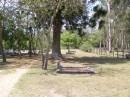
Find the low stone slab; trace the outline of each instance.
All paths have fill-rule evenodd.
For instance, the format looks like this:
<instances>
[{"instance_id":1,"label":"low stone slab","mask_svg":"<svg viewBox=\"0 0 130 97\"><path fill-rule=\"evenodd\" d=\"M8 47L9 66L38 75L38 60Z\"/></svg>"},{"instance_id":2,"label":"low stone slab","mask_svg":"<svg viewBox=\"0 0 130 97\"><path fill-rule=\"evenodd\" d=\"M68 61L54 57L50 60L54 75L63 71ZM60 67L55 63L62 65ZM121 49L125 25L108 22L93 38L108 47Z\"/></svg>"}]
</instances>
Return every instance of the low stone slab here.
<instances>
[{"instance_id":1,"label":"low stone slab","mask_svg":"<svg viewBox=\"0 0 130 97\"><path fill-rule=\"evenodd\" d=\"M60 73L73 73L86 74L84 73L89 74L95 74L96 73L94 69L89 67L64 67L60 64L58 64L57 67L57 72Z\"/></svg>"}]
</instances>

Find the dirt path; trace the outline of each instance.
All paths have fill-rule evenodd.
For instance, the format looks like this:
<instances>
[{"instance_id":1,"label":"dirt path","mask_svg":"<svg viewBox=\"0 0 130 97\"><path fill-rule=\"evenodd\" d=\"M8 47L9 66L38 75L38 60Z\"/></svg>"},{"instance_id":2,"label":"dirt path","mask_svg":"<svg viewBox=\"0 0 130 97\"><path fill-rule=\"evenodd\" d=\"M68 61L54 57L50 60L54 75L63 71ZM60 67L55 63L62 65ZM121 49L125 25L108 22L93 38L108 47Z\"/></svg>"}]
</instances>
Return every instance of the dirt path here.
<instances>
[{"instance_id":1,"label":"dirt path","mask_svg":"<svg viewBox=\"0 0 130 97\"><path fill-rule=\"evenodd\" d=\"M9 74L0 76L0 97L8 97L8 96L13 88L13 87L20 78L22 75L26 73L28 69L26 68L27 69L21 68L16 69L16 72L14 73Z\"/></svg>"},{"instance_id":2,"label":"dirt path","mask_svg":"<svg viewBox=\"0 0 130 97\"><path fill-rule=\"evenodd\" d=\"M50 96L51 97L64 97L64 96L57 93L56 93L55 89L52 89L52 91L51 89L48 97Z\"/></svg>"}]
</instances>

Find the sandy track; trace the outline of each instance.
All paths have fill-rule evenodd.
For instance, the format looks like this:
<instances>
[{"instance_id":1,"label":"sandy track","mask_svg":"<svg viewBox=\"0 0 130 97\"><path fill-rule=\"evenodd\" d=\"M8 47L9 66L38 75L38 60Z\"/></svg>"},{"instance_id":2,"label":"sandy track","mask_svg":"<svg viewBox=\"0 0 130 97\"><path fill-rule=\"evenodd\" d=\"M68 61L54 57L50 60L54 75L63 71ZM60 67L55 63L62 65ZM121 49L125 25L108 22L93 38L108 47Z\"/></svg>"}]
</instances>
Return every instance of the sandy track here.
<instances>
[{"instance_id":1,"label":"sandy track","mask_svg":"<svg viewBox=\"0 0 130 97\"><path fill-rule=\"evenodd\" d=\"M21 77L21 76L27 72L27 69L21 68L17 69L16 68L16 72L9 74L0 76L0 97L8 97L8 96L13 88L13 87L16 83Z\"/></svg>"}]
</instances>

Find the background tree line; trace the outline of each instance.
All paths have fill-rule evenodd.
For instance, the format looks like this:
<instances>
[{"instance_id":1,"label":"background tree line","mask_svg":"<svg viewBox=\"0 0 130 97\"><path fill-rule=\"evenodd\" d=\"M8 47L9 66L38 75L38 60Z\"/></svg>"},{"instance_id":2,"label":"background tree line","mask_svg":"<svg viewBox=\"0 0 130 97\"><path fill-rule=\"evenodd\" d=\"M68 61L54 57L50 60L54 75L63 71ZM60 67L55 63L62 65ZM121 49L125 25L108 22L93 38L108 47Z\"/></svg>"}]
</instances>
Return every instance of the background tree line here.
<instances>
[{"instance_id":1,"label":"background tree line","mask_svg":"<svg viewBox=\"0 0 130 97\"><path fill-rule=\"evenodd\" d=\"M93 10L93 15L89 18L86 10L87 6L87 0L54 0L24 0L20 0L16 2L12 0L1 0L0 12L1 10L0 19L1 28L0 35L1 33L0 43L1 53L3 57L3 60L5 63L6 59L5 54L6 50L12 50L15 52L17 51L19 56L21 56L21 50L29 50L28 55L32 56L33 51L38 50L40 50L43 57L42 58L45 64L43 64L46 65L49 53L48 53L52 48L52 56L55 60L56 59L62 58L61 49L61 43L66 46L70 45L74 48L80 48L87 51L94 47L98 47L101 44L102 47L104 43L104 45L107 49L109 43L109 49L112 44L112 42L116 36L113 36L112 31L114 30L107 30L112 27L113 27L111 23L110 25L110 20L109 18L113 16L113 12L109 13L107 17L104 17L107 13L108 8L104 8L109 2L110 4L108 5L112 6L121 5L114 2L102 0L99 0L100 3L100 4L95 5L92 10ZM86 26L93 27L97 26L98 24L100 31L100 33L94 33L85 33L82 29L87 29ZM62 27L65 23L67 31L67 32L63 33L62 37L61 38L62 31ZM98 0L90 0L89 2L95 4ZM43 53L44 51L47 51L44 56ZM45 66L45 70L48 67L46 66ZM113 6L112 8L115 10ZM72 36L70 37L67 36Z\"/></svg>"}]
</instances>

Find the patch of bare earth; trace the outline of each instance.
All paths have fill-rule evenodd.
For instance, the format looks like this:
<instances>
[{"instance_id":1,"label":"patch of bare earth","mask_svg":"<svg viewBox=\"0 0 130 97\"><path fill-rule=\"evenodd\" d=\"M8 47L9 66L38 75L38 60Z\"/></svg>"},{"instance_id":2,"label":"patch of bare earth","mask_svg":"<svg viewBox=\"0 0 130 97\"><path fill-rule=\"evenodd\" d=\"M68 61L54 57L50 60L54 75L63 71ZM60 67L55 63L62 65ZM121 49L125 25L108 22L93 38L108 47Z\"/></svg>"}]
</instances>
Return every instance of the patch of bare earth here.
<instances>
[{"instance_id":1,"label":"patch of bare earth","mask_svg":"<svg viewBox=\"0 0 130 97\"><path fill-rule=\"evenodd\" d=\"M13 87L16 83L21 77L25 72L26 74L27 69L24 69L20 68L15 70L17 71L11 74L4 75L2 76L1 74L0 79L0 97L8 97L8 96L10 93Z\"/></svg>"}]
</instances>

